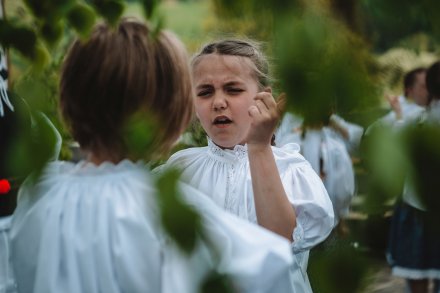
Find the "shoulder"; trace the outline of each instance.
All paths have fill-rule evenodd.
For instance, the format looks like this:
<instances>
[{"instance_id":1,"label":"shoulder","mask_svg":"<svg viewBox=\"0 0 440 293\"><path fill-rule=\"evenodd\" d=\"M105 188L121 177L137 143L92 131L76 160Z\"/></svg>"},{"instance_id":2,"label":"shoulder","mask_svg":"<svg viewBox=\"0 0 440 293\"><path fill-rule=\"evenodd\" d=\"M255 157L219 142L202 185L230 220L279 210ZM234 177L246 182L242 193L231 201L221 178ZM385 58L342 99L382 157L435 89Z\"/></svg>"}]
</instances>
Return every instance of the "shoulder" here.
<instances>
[{"instance_id":1,"label":"shoulder","mask_svg":"<svg viewBox=\"0 0 440 293\"><path fill-rule=\"evenodd\" d=\"M33 210L34 205L47 210L52 210L58 213L69 213L77 208L80 215L83 203L89 209L96 209L96 215L107 212L111 213L127 209L139 210L145 208L146 201L153 198L154 189L151 182L149 173L143 164L123 161L118 164L104 163L99 166L82 162L75 164L69 162L57 161L48 164L38 179L29 177L20 190L18 202L17 213L22 216L31 216L35 213L41 213L40 209ZM72 209L66 209L68 205Z\"/></svg>"},{"instance_id":2,"label":"shoulder","mask_svg":"<svg viewBox=\"0 0 440 293\"><path fill-rule=\"evenodd\" d=\"M193 161L206 156L208 151L208 147L192 147L194 148L190 148L178 151L171 156L166 163L166 165L185 165Z\"/></svg>"},{"instance_id":3,"label":"shoulder","mask_svg":"<svg viewBox=\"0 0 440 293\"><path fill-rule=\"evenodd\" d=\"M293 166L305 164L309 164L308 163L304 157L300 154L300 148L299 144L295 143L288 143L281 147L272 147L273 155L274 153L275 160L278 166Z\"/></svg>"}]
</instances>

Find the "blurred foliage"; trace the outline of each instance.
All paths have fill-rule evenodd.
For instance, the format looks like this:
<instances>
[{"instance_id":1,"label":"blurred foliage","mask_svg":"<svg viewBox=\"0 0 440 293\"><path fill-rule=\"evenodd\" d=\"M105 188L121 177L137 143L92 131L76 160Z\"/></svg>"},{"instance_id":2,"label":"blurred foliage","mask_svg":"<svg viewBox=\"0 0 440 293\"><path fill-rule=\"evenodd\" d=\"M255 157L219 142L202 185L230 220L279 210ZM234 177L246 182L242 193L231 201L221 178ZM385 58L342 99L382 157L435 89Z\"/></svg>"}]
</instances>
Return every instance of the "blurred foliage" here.
<instances>
[{"instance_id":1,"label":"blurred foliage","mask_svg":"<svg viewBox=\"0 0 440 293\"><path fill-rule=\"evenodd\" d=\"M421 200L428 209L428 214L432 223L439 223L440 219L440 215L438 211L440 208L440 197L436 195L440 189L440 126L427 124L409 128L406 133L406 143L408 146L408 153L411 169L409 175L411 181L415 186L415 191Z\"/></svg>"},{"instance_id":2,"label":"blurred foliage","mask_svg":"<svg viewBox=\"0 0 440 293\"><path fill-rule=\"evenodd\" d=\"M213 272L206 277L200 289L200 293L226 293L231 292L229 293L238 292L234 288L230 278L227 276L214 272Z\"/></svg>"},{"instance_id":3,"label":"blurred foliage","mask_svg":"<svg viewBox=\"0 0 440 293\"><path fill-rule=\"evenodd\" d=\"M368 134L364 139L363 146L363 154L364 162L367 168L368 172L367 196L363 207L364 212L377 215L384 214L390 207L396 198L400 196L403 190L403 182L408 171L409 165L404 142L402 136L389 128L378 125L372 127Z\"/></svg>"},{"instance_id":4,"label":"blurred foliage","mask_svg":"<svg viewBox=\"0 0 440 293\"><path fill-rule=\"evenodd\" d=\"M366 49L363 41L322 11L309 7L300 15L293 15L280 24L276 34L275 55L277 56L278 74L282 89L287 92L287 110L300 115L310 124L315 124L326 120L330 114L336 111L342 114L372 106L377 102L378 91L376 87L375 76L376 65Z\"/></svg>"},{"instance_id":5,"label":"blurred foliage","mask_svg":"<svg viewBox=\"0 0 440 293\"><path fill-rule=\"evenodd\" d=\"M154 23L157 30L167 25L176 30L192 51L207 38L206 30L215 35L234 35L251 37L269 43L268 51L275 64L276 85L288 93L287 110L304 115L311 123L320 121L331 112L336 111L344 116L363 121L366 126L379 115L375 111L384 88L397 88L404 72L417 66L430 64L438 56L440 29L440 2L435 0L408 1L380 0L345 1L341 0L276 0L272 1L254 0L234 0L190 1L161 3L157 0L23 0L24 6L14 15L0 22L0 43L20 55L18 73L14 76L11 91L25 100L24 115L20 123L26 126L17 138L11 158L18 159L10 166L22 174L42 167L48 158L54 139L47 125L35 114L41 111L48 114L52 120L56 119L58 72L60 64L69 43L75 36L86 38L94 24L103 19L113 23L126 13L144 16ZM381 129L373 133L365 140L363 156L367 181L362 211L370 215L369 220L357 235L368 245L374 246L371 241L379 239L377 235L378 227L384 228L383 215L401 192L407 169L411 171L419 194L430 207L439 207L438 197L432 197L433 191L439 191L440 143L438 129L426 128L408 130L402 137ZM309 269L315 292L355 292L362 289L362 279L367 275L368 265L363 255L347 242L340 246L316 253ZM176 171L168 171L157 182L160 198L162 220L165 229L184 251L191 252L200 234L200 217L179 199L176 182L179 175ZM143 156L152 143L154 122L135 118L126 127L127 143L135 156ZM175 149L206 144L206 137L199 124L193 124L190 129L191 137L184 136ZM228 292L230 285L223 275L211 274L203 286L202 292ZM38 140L31 132L30 117L36 117ZM166 20L159 8L166 6L174 14ZM63 138L68 138L68 134L62 129ZM18 5L16 0L10 0L11 5ZM407 50L392 48L397 45Z\"/></svg>"},{"instance_id":6,"label":"blurred foliage","mask_svg":"<svg viewBox=\"0 0 440 293\"><path fill-rule=\"evenodd\" d=\"M183 202L179 196L178 185L178 180L180 176L180 172L174 169L169 169L162 172L156 183L160 196L158 197L161 209L161 218L163 226L165 230L179 246L183 251L189 254L193 251L202 232L201 219L195 210Z\"/></svg>"},{"instance_id":7,"label":"blurred foliage","mask_svg":"<svg viewBox=\"0 0 440 293\"><path fill-rule=\"evenodd\" d=\"M398 44L403 39L409 36L422 32L432 36L436 41L440 40L440 2L435 0L424 0L418 1L402 0L390 0L386 1L376 0L363 0L361 2L364 25L364 32L375 45L376 50L383 51Z\"/></svg>"},{"instance_id":8,"label":"blurred foliage","mask_svg":"<svg viewBox=\"0 0 440 293\"><path fill-rule=\"evenodd\" d=\"M365 254L360 250L353 247L352 243L346 240L341 240L337 238L330 238L325 244L313 250L311 254L309 267L308 271L310 276L313 292L318 293L348 293L359 292L363 289L365 285L362 280L368 273L368 261Z\"/></svg>"},{"instance_id":9,"label":"blurred foliage","mask_svg":"<svg viewBox=\"0 0 440 293\"><path fill-rule=\"evenodd\" d=\"M151 115L147 115L143 112L139 112L132 116L129 120L124 127L123 134L124 144L129 152L130 157L131 157L135 160L143 159L147 162L149 162L154 154L154 150L153 148L157 134L157 125L155 120L151 119Z\"/></svg>"}]
</instances>

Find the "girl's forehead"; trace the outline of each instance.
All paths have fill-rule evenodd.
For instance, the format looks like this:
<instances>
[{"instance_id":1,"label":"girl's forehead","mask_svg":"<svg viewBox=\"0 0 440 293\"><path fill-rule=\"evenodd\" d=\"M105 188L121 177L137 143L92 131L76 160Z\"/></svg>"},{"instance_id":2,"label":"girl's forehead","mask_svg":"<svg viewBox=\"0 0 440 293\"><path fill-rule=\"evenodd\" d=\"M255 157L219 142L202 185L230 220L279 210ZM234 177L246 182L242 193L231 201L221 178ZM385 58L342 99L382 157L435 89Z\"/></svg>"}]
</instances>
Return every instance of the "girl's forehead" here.
<instances>
[{"instance_id":1,"label":"girl's forehead","mask_svg":"<svg viewBox=\"0 0 440 293\"><path fill-rule=\"evenodd\" d=\"M228 75L235 76L245 77L245 78L254 76L254 67L252 62L249 58L240 56L229 55L211 54L200 56L193 66L193 74L195 78L202 78L210 76Z\"/></svg>"}]
</instances>

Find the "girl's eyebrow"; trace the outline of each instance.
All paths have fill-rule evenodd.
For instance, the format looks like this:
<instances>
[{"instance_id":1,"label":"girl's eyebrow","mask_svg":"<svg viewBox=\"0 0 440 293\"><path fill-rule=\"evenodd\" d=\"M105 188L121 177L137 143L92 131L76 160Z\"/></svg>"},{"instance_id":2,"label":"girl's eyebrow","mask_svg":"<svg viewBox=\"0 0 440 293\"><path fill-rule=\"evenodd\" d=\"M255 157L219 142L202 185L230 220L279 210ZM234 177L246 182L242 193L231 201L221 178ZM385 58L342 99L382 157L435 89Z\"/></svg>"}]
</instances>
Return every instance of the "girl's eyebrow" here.
<instances>
[{"instance_id":1,"label":"girl's eyebrow","mask_svg":"<svg viewBox=\"0 0 440 293\"><path fill-rule=\"evenodd\" d=\"M224 87L232 86L243 85L243 83L239 81L231 81L226 83L225 82Z\"/></svg>"},{"instance_id":2,"label":"girl's eyebrow","mask_svg":"<svg viewBox=\"0 0 440 293\"><path fill-rule=\"evenodd\" d=\"M207 84L201 84L196 86L196 89L203 89L210 88L214 87L210 84L206 83Z\"/></svg>"}]
</instances>

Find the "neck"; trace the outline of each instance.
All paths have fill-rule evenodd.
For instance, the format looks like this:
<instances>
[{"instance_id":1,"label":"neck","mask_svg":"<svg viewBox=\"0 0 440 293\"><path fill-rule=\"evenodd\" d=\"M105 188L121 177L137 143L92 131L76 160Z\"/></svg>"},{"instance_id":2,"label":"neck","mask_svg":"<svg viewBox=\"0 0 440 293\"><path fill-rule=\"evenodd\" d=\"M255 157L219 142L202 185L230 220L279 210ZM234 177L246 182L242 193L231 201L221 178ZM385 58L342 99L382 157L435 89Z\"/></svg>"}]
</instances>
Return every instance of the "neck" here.
<instances>
[{"instance_id":1,"label":"neck","mask_svg":"<svg viewBox=\"0 0 440 293\"><path fill-rule=\"evenodd\" d=\"M90 152L89 153L86 160L98 166L99 165L105 162L110 162L116 164L123 160L124 159L120 156L119 155L102 152L98 153Z\"/></svg>"}]
</instances>

